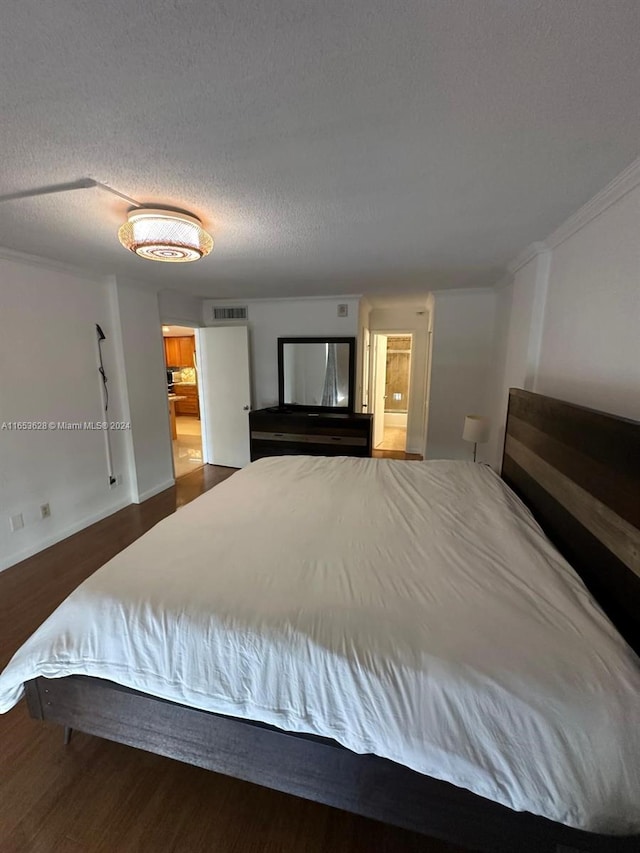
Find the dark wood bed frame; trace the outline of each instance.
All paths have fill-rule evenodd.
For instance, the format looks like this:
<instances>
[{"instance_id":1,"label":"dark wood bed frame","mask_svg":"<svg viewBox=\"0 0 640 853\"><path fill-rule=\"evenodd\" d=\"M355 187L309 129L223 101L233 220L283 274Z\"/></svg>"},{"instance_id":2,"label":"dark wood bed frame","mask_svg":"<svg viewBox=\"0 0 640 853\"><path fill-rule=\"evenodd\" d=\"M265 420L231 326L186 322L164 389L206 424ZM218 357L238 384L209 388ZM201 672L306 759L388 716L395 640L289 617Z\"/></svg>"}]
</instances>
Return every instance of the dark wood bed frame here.
<instances>
[{"instance_id":1,"label":"dark wood bed frame","mask_svg":"<svg viewBox=\"0 0 640 853\"><path fill-rule=\"evenodd\" d=\"M75 676L56 679L36 678L25 685L30 715L86 732L482 851L534 853L585 851L620 853L640 850L640 837L609 837L579 831L527 813L518 813L469 792L372 755L358 755L324 738L291 734L263 724L231 718L175 704L95 678ZM514 388L510 391L502 472L502 477L530 508L551 540L572 564L629 644L640 651L640 424Z\"/></svg>"}]
</instances>

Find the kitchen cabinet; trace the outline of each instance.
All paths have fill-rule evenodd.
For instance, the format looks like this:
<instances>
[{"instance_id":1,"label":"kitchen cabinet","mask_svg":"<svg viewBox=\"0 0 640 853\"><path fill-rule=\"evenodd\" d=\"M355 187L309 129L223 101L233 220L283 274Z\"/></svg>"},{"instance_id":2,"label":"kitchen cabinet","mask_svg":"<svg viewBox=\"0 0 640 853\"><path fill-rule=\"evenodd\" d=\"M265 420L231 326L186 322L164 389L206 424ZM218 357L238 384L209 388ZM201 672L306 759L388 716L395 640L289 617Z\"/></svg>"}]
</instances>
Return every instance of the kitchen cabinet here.
<instances>
[{"instance_id":1,"label":"kitchen cabinet","mask_svg":"<svg viewBox=\"0 0 640 853\"><path fill-rule=\"evenodd\" d=\"M167 367L194 367L195 337L191 336L181 336L179 337L164 337L165 359Z\"/></svg>"},{"instance_id":2,"label":"kitchen cabinet","mask_svg":"<svg viewBox=\"0 0 640 853\"><path fill-rule=\"evenodd\" d=\"M198 389L196 384L191 385L182 383L175 383L173 387L175 392L181 399L177 400L175 404L175 410L177 415L194 415L199 418L199 410Z\"/></svg>"}]
</instances>

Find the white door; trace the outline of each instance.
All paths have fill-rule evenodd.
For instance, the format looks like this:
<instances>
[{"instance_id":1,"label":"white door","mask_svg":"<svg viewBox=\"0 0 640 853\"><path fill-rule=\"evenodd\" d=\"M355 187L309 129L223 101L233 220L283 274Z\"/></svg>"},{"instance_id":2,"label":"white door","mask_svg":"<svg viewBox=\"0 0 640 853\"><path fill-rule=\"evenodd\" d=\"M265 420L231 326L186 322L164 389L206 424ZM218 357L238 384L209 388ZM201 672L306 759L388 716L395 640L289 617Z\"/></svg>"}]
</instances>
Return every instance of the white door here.
<instances>
[{"instance_id":1,"label":"white door","mask_svg":"<svg viewBox=\"0 0 640 853\"><path fill-rule=\"evenodd\" d=\"M248 342L248 329L244 326L199 328L199 367L204 411L203 426L203 456L206 463L239 468L246 466L250 460L249 435L250 382Z\"/></svg>"},{"instance_id":2,"label":"white door","mask_svg":"<svg viewBox=\"0 0 640 853\"><path fill-rule=\"evenodd\" d=\"M364 327L363 332L363 347L362 368L363 372L362 381L362 396L361 405L362 411L366 413L370 411L369 398L370 400L370 364L371 360L370 353L370 330Z\"/></svg>"},{"instance_id":3,"label":"white door","mask_svg":"<svg viewBox=\"0 0 640 853\"><path fill-rule=\"evenodd\" d=\"M383 442L384 436L384 421L386 374L387 346L387 339L386 335L378 334L374 334L374 353L373 357L374 383L374 407L373 444L374 448L379 446Z\"/></svg>"}]
</instances>

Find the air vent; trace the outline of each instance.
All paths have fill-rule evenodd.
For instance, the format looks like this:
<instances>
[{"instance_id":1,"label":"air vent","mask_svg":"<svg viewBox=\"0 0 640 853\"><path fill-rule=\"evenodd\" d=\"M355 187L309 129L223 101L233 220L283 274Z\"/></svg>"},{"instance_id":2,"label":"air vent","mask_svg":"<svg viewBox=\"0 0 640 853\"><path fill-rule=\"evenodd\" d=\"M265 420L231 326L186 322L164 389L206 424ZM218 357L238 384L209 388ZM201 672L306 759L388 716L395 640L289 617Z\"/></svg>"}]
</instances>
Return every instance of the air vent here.
<instances>
[{"instance_id":1,"label":"air vent","mask_svg":"<svg viewBox=\"0 0 640 853\"><path fill-rule=\"evenodd\" d=\"M212 319L216 321L243 320L247 320L248 312L247 306L213 306Z\"/></svg>"}]
</instances>

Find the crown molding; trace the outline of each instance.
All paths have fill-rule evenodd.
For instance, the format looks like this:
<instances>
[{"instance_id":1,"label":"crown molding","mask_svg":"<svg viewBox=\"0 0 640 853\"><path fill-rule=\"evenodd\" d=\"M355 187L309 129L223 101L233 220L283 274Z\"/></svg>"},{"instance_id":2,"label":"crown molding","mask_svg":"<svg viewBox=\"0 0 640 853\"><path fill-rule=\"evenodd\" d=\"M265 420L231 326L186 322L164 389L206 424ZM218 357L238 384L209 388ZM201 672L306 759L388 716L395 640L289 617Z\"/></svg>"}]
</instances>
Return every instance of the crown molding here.
<instances>
[{"instance_id":1,"label":"crown molding","mask_svg":"<svg viewBox=\"0 0 640 853\"><path fill-rule=\"evenodd\" d=\"M268 297L224 297L220 298L212 297L197 297L208 303L215 303L221 305L227 304L231 305L246 304L253 304L269 302L312 301L328 301L351 300L357 300L362 298L362 294L339 294L337 295L311 295Z\"/></svg>"},{"instance_id":2,"label":"crown molding","mask_svg":"<svg viewBox=\"0 0 640 853\"><path fill-rule=\"evenodd\" d=\"M513 276L508 272L499 279L494 286L493 289L495 292L499 292L506 288L507 286L511 284L513 280Z\"/></svg>"},{"instance_id":3,"label":"crown molding","mask_svg":"<svg viewBox=\"0 0 640 853\"><path fill-rule=\"evenodd\" d=\"M519 270L536 257L549 249L549 247L546 241L536 241L527 246L514 260L507 265L507 271L512 277Z\"/></svg>"},{"instance_id":4,"label":"crown molding","mask_svg":"<svg viewBox=\"0 0 640 853\"><path fill-rule=\"evenodd\" d=\"M496 285L484 285L477 287L462 287L458 288L452 287L444 288L439 290L435 289L431 290L430 293L436 301L444 297L451 296L453 297L462 295L493 294L496 290Z\"/></svg>"},{"instance_id":5,"label":"crown molding","mask_svg":"<svg viewBox=\"0 0 640 853\"><path fill-rule=\"evenodd\" d=\"M107 276L98 274L94 271L88 269L67 264L50 259L5 248L0 247L0 260L3 260L43 268L50 271L59 272L92 280L90 281L100 282L104 281Z\"/></svg>"},{"instance_id":6,"label":"crown molding","mask_svg":"<svg viewBox=\"0 0 640 853\"><path fill-rule=\"evenodd\" d=\"M606 186L581 207L555 230L545 241L548 248L554 249L598 216L640 184L640 156L620 173Z\"/></svg>"}]
</instances>

